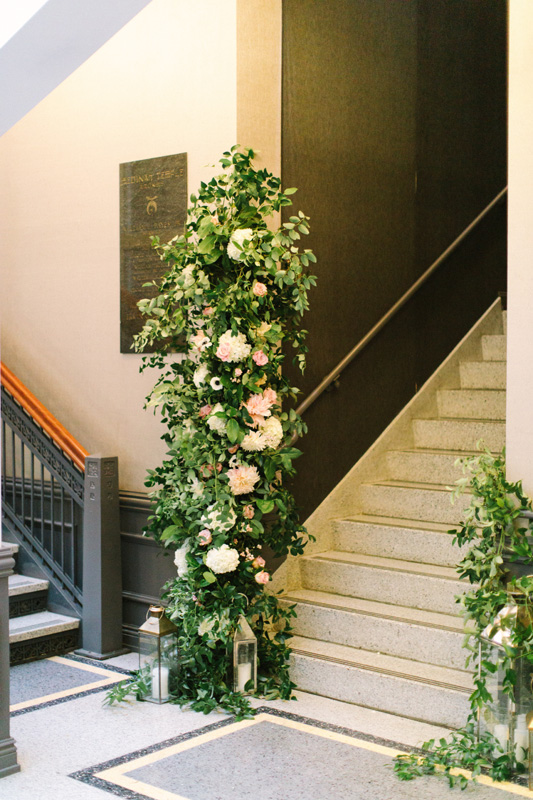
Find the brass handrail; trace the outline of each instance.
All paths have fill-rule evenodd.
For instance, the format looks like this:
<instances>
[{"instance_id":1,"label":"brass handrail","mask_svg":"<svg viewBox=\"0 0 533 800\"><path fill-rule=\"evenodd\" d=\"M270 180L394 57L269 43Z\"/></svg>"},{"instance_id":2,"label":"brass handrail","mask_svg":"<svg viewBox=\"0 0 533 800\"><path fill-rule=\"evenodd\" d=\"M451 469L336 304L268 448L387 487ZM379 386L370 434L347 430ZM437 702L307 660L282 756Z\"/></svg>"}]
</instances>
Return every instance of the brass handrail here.
<instances>
[{"instance_id":1,"label":"brass handrail","mask_svg":"<svg viewBox=\"0 0 533 800\"><path fill-rule=\"evenodd\" d=\"M343 371L410 299L448 257L464 240L479 223L495 206L501 202L507 193L506 186L463 231L454 241L413 284L354 347L320 383L296 409L296 413L300 415L304 413L332 383L338 379ZM296 441L297 435L292 441Z\"/></svg>"}]
</instances>

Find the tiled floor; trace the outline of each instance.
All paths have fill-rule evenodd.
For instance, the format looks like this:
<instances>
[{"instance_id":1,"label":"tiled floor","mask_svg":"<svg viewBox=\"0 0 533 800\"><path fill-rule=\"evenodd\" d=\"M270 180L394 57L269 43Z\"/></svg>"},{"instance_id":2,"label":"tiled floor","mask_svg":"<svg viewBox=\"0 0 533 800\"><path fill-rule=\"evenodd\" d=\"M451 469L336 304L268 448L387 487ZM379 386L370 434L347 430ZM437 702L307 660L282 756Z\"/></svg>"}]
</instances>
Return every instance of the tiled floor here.
<instances>
[{"instance_id":1,"label":"tiled floor","mask_svg":"<svg viewBox=\"0 0 533 800\"><path fill-rule=\"evenodd\" d=\"M109 669L135 667L136 658L130 654L99 665L84 660L54 659L14 668L12 701L15 707L12 725L22 771L0 780L0 800L113 800L116 796L133 800L345 800L435 800L466 796L458 790L450 790L442 779L428 778L401 784L392 773L392 756L403 746L415 746L429 737L446 733L421 723L409 722L390 715L298 692L298 702L256 702L262 711L253 719L237 723L223 714L200 715L174 706L132 702L118 707L104 707L105 687L100 681L116 681L124 675ZM479 800L497 800L520 796L533 797L521 786L504 787L471 785L465 795Z\"/></svg>"}]
</instances>

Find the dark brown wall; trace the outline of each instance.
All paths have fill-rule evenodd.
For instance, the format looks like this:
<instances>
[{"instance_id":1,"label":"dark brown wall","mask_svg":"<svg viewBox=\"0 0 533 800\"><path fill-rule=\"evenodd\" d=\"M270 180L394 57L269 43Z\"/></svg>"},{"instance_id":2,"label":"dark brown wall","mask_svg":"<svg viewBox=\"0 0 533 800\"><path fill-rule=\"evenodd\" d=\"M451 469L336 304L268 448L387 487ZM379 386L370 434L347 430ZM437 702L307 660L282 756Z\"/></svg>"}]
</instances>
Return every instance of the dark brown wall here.
<instances>
[{"instance_id":1,"label":"dark brown wall","mask_svg":"<svg viewBox=\"0 0 533 800\"><path fill-rule=\"evenodd\" d=\"M366 332L505 184L506 10L503 0L285 0L283 7L283 87L282 172L284 185L300 187L294 203L312 217L310 243L317 255L319 283L304 324L309 330L309 367L304 379L293 377L306 395ZM311 431L304 441L295 490L306 517L373 441L505 285L505 220L501 213L498 223L490 224L458 254L442 274L395 321L343 375L340 389L327 394L305 415Z\"/></svg>"}]
</instances>

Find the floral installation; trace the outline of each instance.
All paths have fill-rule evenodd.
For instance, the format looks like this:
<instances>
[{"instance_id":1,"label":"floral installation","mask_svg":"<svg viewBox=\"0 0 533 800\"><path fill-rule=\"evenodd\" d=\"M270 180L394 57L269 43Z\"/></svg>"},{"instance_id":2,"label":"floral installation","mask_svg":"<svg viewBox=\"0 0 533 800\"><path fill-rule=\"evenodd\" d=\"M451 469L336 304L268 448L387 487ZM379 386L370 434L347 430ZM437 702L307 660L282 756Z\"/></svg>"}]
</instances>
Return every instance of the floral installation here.
<instances>
[{"instance_id":1,"label":"floral installation","mask_svg":"<svg viewBox=\"0 0 533 800\"><path fill-rule=\"evenodd\" d=\"M290 445L292 435L305 433L305 425L294 410L282 410L298 394L281 369L290 345L302 372L305 365L305 331L301 329L301 318L308 308L307 293L316 281L307 271L316 258L309 249L299 250L299 240L309 232L308 219L301 211L273 230L272 215L290 204L295 189L281 190L281 181L267 171L253 168L253 150L234 147L220 159L224 170L192 195L185 232L164 245L156 236L151 241L168 268L154 298L138 303L147 320L134 345L137 351L156 345L156 352L144 357L143 364L161 371L146 404L160 409L166 428L167 459L147 477L155 507L147 532L173 552L178 576L164 587L169 617L179 626L181 670L175 701L206 713L219 706L242 715L253 713L245 697L232 691L232 641L241 614L246 617L258 640L258 693L264 696L290 698L294 687L288 672L290 621L295 609L279 603L277 597L265 591L271 578L266 553L301 555L308 537L299 520L294 498L284 484L294 473L293 461L301 452Z\"/></svg>"}]
</instances>

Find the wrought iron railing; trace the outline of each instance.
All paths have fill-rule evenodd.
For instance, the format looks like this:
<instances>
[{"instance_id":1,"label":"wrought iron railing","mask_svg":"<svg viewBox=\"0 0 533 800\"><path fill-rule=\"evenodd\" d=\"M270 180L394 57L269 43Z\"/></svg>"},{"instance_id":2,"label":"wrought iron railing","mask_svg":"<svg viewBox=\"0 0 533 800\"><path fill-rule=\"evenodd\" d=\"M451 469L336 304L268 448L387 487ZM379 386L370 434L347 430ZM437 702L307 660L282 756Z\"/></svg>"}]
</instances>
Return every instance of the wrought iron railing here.
<instances>
[{"instance_id":1,"label":"wrought iron railing","mask_svg":"<svg viewBox=\"0 0 533 800\"><path fill-rule=\"evenodd\" d=\"M115 457L91 456L19 380L5 365L1 363L2 522L11 538L25 550L25 556L38 566L53 586L62 609L81 618L83 652L97 658L108 657L122 650L122 602L120 534L118 489L118 463Z\"/></svg>"}]
</instances>

